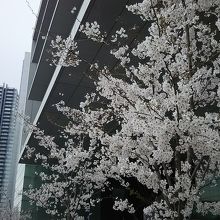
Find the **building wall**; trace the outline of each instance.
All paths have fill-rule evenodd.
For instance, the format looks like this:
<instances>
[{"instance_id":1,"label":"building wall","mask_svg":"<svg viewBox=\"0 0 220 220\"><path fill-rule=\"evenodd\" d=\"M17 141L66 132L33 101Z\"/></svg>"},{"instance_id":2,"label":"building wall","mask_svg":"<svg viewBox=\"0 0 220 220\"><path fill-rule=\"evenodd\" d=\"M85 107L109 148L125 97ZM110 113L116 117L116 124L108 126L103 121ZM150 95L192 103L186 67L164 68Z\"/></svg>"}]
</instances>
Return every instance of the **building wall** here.
<instances>
[{"instance_id":1,"label":"building wall","mask_svg":"<svg viewBox=\"0 0 220 220\"><path fill-rule=\"evenodd\" d=\"M21 81L19 93L19 98L18 107L19 117L17 118L17 122L16 135L17 133L16 142L18 151L17 152L16 162L17 166L16 181L15 185L14 202L14 207L18 208L18 210L20 210L22 197L25 166L24 164L20 164L18 163L20 155L23 149L26 135L28 132L25 126L24 118L26 114L25 112L25 108L27 100L28 82L29 73L30 59L30 53L26 52L25 55L23 63Z\"/></svg>"},{"instance_id":2,"label":"building wall","mask_svg":"<svg viewBox=\"0 0 220 220\"><path fill-rule=\"evenodd\" d=\"M29 116L31 124L32 122L33 124L36 115L39 109L41 102L42 101L38 101L29 99L30 90L32 85L33 79L34 78L37 67L37 63L34 63L29 60L29 66L28 79L28 83L26 87L27 89L26 100L25 115ZM26 137L25 138L26 140Z\"/></svg>"},{"instance_id":3,"label":"building wall","mask_svg":"<svg viewBox=\"0 0 220 220\"><path fill-rule=\"evenodd\" d=\"M27 165L23 164L18 164L17 168L16 181L15 188L14 203L14 207L16 207L20 212L21 208L22 196L23 190L24 178L25 170L25 166Z\"/></svg>"}]
</instances>

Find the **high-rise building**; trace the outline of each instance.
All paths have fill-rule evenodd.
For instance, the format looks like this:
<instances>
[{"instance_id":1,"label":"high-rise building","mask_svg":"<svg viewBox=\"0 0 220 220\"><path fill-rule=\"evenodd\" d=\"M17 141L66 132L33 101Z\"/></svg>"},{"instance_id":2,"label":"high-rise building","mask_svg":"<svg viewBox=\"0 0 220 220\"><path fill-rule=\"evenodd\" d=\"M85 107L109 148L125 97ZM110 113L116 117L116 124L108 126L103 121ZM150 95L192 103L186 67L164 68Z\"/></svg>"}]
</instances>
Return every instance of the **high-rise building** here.
<instances>
[{"instance_id":1,"label":"high-rise building","mask_svg":"<svg viewBox=\"0 0 220 220\"><path fill-rule=\"evenodd\" d=\"M7 85L3 84L3 86L0 86L0 208L4 206L10 205L13 203L13 199L15 179L15 174L16 164L15 159L17 150L14 139L15 141L16 118L16 114L18 99L18 94L17 90L13 88L9 88Z\"/></svg>"}]
</instances>

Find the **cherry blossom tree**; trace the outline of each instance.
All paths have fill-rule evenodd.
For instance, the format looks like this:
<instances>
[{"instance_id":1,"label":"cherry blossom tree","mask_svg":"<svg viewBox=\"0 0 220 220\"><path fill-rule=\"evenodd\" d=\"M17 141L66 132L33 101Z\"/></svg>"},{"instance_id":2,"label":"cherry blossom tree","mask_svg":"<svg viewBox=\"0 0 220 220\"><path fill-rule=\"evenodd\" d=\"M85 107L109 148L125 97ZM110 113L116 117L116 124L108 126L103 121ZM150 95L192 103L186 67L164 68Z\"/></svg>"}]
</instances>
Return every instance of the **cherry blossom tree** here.
<instances>
[{"instance_id":1,"label":"cherry blossom tree","mask_svg":"<svg viewBox=\"0 0 220 220\"><path fill-rule=\"evenodd\" d=\"M0 214L0 218L3 220L16 220L23 219L21 220L29 219L27 215L27 218L23 218L22 215L21 217L19 211L15 209L14 210L7 208L3 209L1 209ZM21 218L18 217L20 216Z\"/></svg>"},{"instance_id":2,"label":"cherry blossom tree","mask_svg":"<svg viewBox=\"0 0 220 220\"><path fill-rule=\"evenodd\" d=\"M88 38L101 44L115 45L115 48L109 51L119 62L120 70L116 69L112 70L106 66L99 66L98 62L90 64L82 58L73 39L62 40L59 36L51 45L57 52L55 57L60 59L54 63L64 62L66 66L77 66L81 62L87 63L93 72L97 92L86 95L86 101L80 104L81 110L72 109L58 104L58 109L71 119L65 130L72 137L78 137L85 136L89 138L89 150L85 152L79 143L75 148L75 139L67 137L67 148L60 149L54 146L50 149L53 155L59 154L63 157L59 166L53 166L55 173L60 169L69 169L78 175L83 171L97 177L91 187L102 186L107 183L109 178L116 179L123 187L129 187L129 178L134 178L140 183L155 194L155 200L143 210L146 215L154 219L190 219L194 210L204 215L209 212L219 216L220 212L220 202L203 202L200 198L203 192L204 187L215 184L215 179L219 176L220 160L220 138L219 134L220 124L219 110L220 90L220 0L143 0L143 2L127 6L127 9L148 23L148 34L134 46L121 43L130 36L123 27L115 32L112 36L106 36L97 22L87 23L81 26L81 30ZM116 200L113 208L122 211L127 210L131 213L135 212L134 207L127 198ZM66 161L75 156L75 149L82 153L76 163ZM89 161L92 165L92 170L88 169L86 159L91 152L95 152ZM56 46L61 41L66 43L65 50L61 50ZM84 194L88 199L92 198L93 189L92 193ZM78 184L80 181L73 178L72 181ZM41 145L48 146L44 141ZM76 144L83 141L77 140ZM98 170L99 175L95 175ZM89 181L94 181L90 177Z\"/></svg>"},{"instance_id":3,"label":"cherry blossom tree","mask_svg":"<svg viewBox=\"0 0 220 220\"><path fill-rule=\"evenodd\" d=\"M27 212L26 214L22 213L16 208L10 209L12 208L7 207L3 209L1 209L0 214L0 219L5 220L27 220L32 218L30 216Z\"/></svg>"},{"instance_id":4,"label":"cherry blossom tree","mask_svg":"<svg viewBox=\"0 0 220 220\"><path fill-rule=\"evenodd\" d=\"M18 207L14 207L11 200L7 197L7 190L3 188L1 191L1 195L4 199L4 203L1 204L0 213L0 219L3 220L26 220L30 219L30 216L28 212L24 212L20 210L19 209Z\"/></svg>"},{"instance_id":5,"label":"cherry blossom tree","mask_svg":"<svg viewBox=\"0 0 220 220\"><path fill-rule=\"evenodd\" d=\"M34 128L35 137L38 141L39 146L43 147L44 153L35 153L35 162L41 163L45 171L36 174L41 178L42 185L38 188L33 188L32 186L23 194L30 199L31 203L35 203L36 205L45 209L46 213L60 219L83 219L83 216L89 215L90 208L94 207L99 200L96 195L101 191L105 184L106 178L98 168L94 164L99 162L94 157L96 148L92 147L92 142L88 143L88 138L83 135L79 136L70 136L64 130L59 139L59 146L56 142L57 140L53 137L43 134L45 133L37 128ZM32 148L28 148L26 157L31 158L36 151Z\"/></svg>"}]
</instances>

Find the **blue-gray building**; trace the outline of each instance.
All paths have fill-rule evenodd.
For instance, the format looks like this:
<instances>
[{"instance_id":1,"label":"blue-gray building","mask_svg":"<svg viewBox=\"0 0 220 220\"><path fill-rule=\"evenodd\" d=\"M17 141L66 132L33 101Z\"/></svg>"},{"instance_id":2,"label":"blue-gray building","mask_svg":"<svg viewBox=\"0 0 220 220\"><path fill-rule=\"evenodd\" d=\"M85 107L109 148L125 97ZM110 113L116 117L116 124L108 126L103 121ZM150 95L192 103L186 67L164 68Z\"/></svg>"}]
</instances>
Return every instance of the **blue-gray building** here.
<instances>
[{"instance_id":1,"label":"blue-gray building","mask_svg":"<svg viewBox=\"0 0 220 220\"><path fill-rule=\"evenodd\" d=\"M16 89L8 87L7 85L3 84L0 88L0 207L5 206L12 205L13 203L14 186L15 182L16 156L17 149L15 144L16 132L15 133L16 127L16 114L18 99L18 93Z\"/></svg>"}]
</instances>

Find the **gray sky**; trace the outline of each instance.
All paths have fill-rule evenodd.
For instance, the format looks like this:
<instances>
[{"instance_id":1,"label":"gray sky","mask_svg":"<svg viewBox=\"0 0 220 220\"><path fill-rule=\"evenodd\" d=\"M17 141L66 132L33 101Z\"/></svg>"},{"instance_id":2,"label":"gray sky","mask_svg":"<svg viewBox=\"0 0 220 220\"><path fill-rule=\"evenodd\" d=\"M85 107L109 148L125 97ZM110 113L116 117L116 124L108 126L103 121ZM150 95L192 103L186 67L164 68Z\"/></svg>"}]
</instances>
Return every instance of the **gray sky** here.
<instances>
[{"instance_id":1,"label":"gray sky","mask_svg":"<svg viewBox=\"0 0 220 220\"><path fill-rule=\"evenodd\" d=\"M28 7L26 1L27 0L0 0L1 5L0 8L0 85L7 83L11 87L17 88L19 90L23 59L24 59L24 54L27 50L28 53L31 49L32 36L35 24L36 18ZM29 4L36 14L38 14L38 11L41 0L28 0Z\"/></svg>"}]
</instances>

